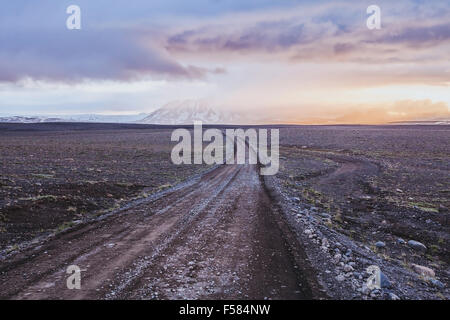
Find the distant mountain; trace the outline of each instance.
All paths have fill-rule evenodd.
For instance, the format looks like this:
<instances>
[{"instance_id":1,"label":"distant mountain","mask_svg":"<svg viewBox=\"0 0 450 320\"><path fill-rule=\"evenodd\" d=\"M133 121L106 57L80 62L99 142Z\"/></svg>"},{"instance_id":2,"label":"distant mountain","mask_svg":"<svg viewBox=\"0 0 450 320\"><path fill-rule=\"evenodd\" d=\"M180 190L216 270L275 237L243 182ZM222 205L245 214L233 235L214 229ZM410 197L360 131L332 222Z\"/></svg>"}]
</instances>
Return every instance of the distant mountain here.
<instances>
[{"instance_id":1,"label":"distant mountain","mask_svg":"<svg viewBox=\"0 0 450 320\"><path fill-rule=\"evenodd\" d=\"M194 121L200 121L206 124L242 124L250 121L251 120L238 113L229 111L225 111L212 107L208 102L200 100L186 100L182 101L177 101L169 103L158 109L137 123L172 125L189 124L193 124Z\"/></svg>"},{"instance_id":2,"label":"distant mountain","mask_svg":"<svg viewBox=\"0 0 450 320\"><path fill-rule=\"evenodd\" d=\"M52 117L32 116L9 116L5 117L0 117L0 123L36 123L55 122L64 122L65 120L56 117Z\"/></svg>"},{"instance_id":3,"label":"distant mountain","mask_svg":"<svg viewBox=\"0 0 450 320\"><path fill-rule=\"evenodd\" d=\"M449 125L450 123L450 119L446 118L437 118L435 119L420 120L402 121L392 122L392 124L396 124L415 125Z\"/></svg>"},{"instance_id":4,"label":"distant mountain","mask_svg":"<svg viewBox=\"0 0 450 320\"><path fill-rule=\"evenodd\" d=\"M65 120L63 121L74 122L85 122L108 123L134 123L144 118L149 115L146 113L139 113L141 114L119 115L111 115L89 114L59 116Z\"/></svg>"},{"instance_id":5,"label":"distant mountain","mask_svg":"<svg viewBox=\"0 0 450 320\"><path fill-rule=\"evenodd\" d=\"M149 114L141 113L142 114L128 115L105 115L93 114L71 115L45 116L8 116L0 117L0 123L35 123L58 122L82 122L105 123L133 123L146 117Z\"/></svg>"},{"instance_id":6,"label":"distant mountain","mask_svg":"<svg viewBox=\"0 0 450 320\"><path fill-rule=\"evenodd\" d=\"M279 120L268 117L264 112L242 112L227 110L216 106L204 100L184 100L171 102L163 106L151 113L145 113L125 115L113 115L91 114L70 115L34 116L14 116L8 115L0 116L0 122L23 123L64 122L81 122L104 123L128 123L149 124L172 125L191 125L195 121L200 121L205 124L226 124L235 125L271 123ZM280 120L279 123L284 122Z\"/></svg>"}]
</instances>

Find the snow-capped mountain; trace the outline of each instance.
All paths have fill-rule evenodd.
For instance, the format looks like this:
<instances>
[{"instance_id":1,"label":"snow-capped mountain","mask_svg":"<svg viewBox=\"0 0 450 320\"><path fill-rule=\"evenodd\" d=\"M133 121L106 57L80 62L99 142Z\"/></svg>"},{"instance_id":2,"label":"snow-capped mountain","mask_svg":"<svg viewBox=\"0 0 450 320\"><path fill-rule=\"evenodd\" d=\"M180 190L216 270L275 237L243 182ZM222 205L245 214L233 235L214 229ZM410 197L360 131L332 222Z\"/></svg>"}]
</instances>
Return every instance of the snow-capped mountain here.
<instances>
[{"instance_id":1,"label":"snow-capped mountain","mask_svg":"<svg viewBox=\"0 0 450 320\"><path fill-rule=\"evenodd\" d=\"M0 117L0 123L35 123L54 122L61 122L66 121L60 118L54 117L33 116L8 116L4 117Z\"/></svg>"},{"instance_id":2,"label":"snow-capped mountain","mask_svg":"<svg viewBox=\"0 0 450 320\"><path fill-rule=\"evenodd\" d=\"M235 112L225 111L212 107L208 102L200 100L185 100L183 101L177 101L169 103L158 109L140 121L138 121L139 123L152 124L177 125L184 124L193 124L194 121L200 121L206 124L238 124L245 123L246 121L243 116Z\"/></svg>"},{"instance_id":3,"label":"snow-capped mountain","mask_svg":"<svg viewBox=\"0 0 450 320\"><path fill-rule=\"evenodd\" d=\"M414 120L406 121L402 121L392 122L392 124L396 124L415 125L449 125L450 123L450 118L434 118L432 119Z\"/></svg>"},{"instance_id":4,"label":"snow-capped mountain","mask_svg":"<svg viewBox=\"0 0 450 320\"><path fill-rule=\"evenodd\" d=\"M0 115L0 122L21 123L63 122L81 122L104 123L126 123L149 124L172 125L191 125L196 121L200 121L204 124L216 124L245 125L267 123L273 122L273 119L268 118L267 116L263 117L264 112L253 113L247 112L248 113L228 110L222 107L218 107L205 100L182 100L168 103L151 113L146 113L122 115L90 114L68 115L55 115L49 116L42 115L36 116L32 115L26 116Z\"/></svg>"},{"instance_id":5,"label":"snow-capped mountain","mask_svg":"<svg viewBox=\"0 0 450 320\"><path fill-rule=\"evenodd\" d=\"M146 113L139 113L141 114L119 115L114 115L92 114L68 115L64 116L60 116L64 121L71 122L85 122L108 123L133 123L140 120L144 118L149 115Z\"/></svg>"},{"instance_id":6,"label":"snow-capped mountain","mask_svg":"<svg viewBox=\"0 0 450 320\"><path fill-rule=\"evenodd\" d=\"M58 122L82 122L105 123L133 123L146 117L149 114L143 113L139 114L127 115L110 115L92 114L70 115L41 116L4 116L0 117L0 123L35 123Z\"/></svg>"}]
</instances>

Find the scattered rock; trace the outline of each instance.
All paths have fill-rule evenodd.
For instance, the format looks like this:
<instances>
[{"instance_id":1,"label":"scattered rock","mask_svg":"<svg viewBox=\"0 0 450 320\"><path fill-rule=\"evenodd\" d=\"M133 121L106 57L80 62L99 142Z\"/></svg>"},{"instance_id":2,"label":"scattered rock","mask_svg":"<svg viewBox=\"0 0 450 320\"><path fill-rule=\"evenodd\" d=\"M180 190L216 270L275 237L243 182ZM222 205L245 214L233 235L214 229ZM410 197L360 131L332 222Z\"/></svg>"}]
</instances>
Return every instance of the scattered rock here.
<instances>
[{"instance_id":1,"label":"scattered rock","mask_svg":"<svg viewBox=\"0 0 450 320\"><path fill-rule=\"evenodd\" d=\"M413 269L415 272L424 276L426 276L434 278L435 276L435 272L431 269L427 267L419 265L413 264Z\"/></svg>"},{"instance_id":2,"label":"scattered rock","mask_svg":"<svg viewBox=\"0 0 450 320\"><path fill-rule=\"evenodd\" d=\"M427 247L423 244L417 241L413 240L409 240L408 243L409 246L415 250L419 251L424 252L427 250Z\"/></svg>"},{"instance_id":3,"label":"scattered rock","mask_svg":"<svg viewBox=\"0 0 450 320\"><path fill-rule=\"evenodd\" d=\"M397 240L397 243L402 245L406 243L404 239L400 238Z\"/></svg>"},{"instance_id":4,"label":"scattered rock","mask_svg":"<svg viewBox=\"0 0 450 320\"><path fill-rule=\"evenodd\" d=\"M377 289L376 289L372 291L371 290L370 296L374 298L379 296L381 293L381 291Z\"/></svg>"},{"instance_id":5,"label":"scattered rock","mask_svg":"<svg viewBox=\"0 0 450 320\"><path fill-rule=\"evenodd\" d=\"M344 271L346 272L350 272L354 270L355 269L351 266L347 264L347 265L344 266Z\"/></svg>"},{"instance_id":6,"label":"scattered rock","mask_svg":"<svg viewBox=\"0 0 450 320\"><path fill-rule=\"evenodd\" d=\"M382 272L380 270L380 277L381 287L384 288L389 288L391 287L391 283L387 276Z\"/></svg>"},{"instance_id":7,"label":"scattered rock","mask_svg":"<svg viewBox=\"0 0 450 320\"><path fill-rule=\"evenodd\" d=\"M439 213L447 213L449 212L448 208L444 206L441 204L439 206Z\"/></svg>"},{"instance_id":8,"label":"scattered rock","mask_svg":"<svg viewBox=\"0 0 450 320\"><path fill-rule=\"evenodd\" d=\"M440 281L436 279L430 279L431 284L435 287L442 290L443 289L445 288L445 284Z\"/></svg>"},{"instance_id":9,"label":"scattered rock","mask_svg":"<svg viewBox=\"0 0 450 320\"><path fill-rule=\"evenodd\" d=\"M396 295L395 294L390 292L388 295L390 300L400 300L400 298Z\"/></svg>"},{"instance_id":10,"label":"scattered rock","mask_svg":"<svg viewBox=\"0 0 450 320\"><path fill-rule=\"evenodd\" d=\"M375 246L378 248L383 248L387 245L383 242L381 241L379 241L375 243Z\"/></svg>"},{"instance_id":11,"label":"scattered rock","mask_svg":"<svg viewBox=\"0 0 450 320\"><path fill-rule=\"evenodd\" d=\"M341 274L339 274L336 278L337 281L341 282L345 280L345 276Z\"/></svg>"},{"instance_id":12,"label":"scattered rock","mask_svg":"<svg viewBox=\"0 0 450 320\"><path fill-rule=\"evenodd\" d=\"M363 284L361 288L362 289L357 290L359 291L364 295L369 295L371 291L372 290L365 285L367 284Z\"/></svg>"},{"instance_id":13,"label":"scattered rock","mask_svg":"<svg viewBox=\"0 0 450 320\"><path fill-rule=\"evenodd\" d=\"M337 253L334 255L332 262L335 264L338 264L341 259L342 255L341 257L341 254Z\"/></svg>"}]
</instances>

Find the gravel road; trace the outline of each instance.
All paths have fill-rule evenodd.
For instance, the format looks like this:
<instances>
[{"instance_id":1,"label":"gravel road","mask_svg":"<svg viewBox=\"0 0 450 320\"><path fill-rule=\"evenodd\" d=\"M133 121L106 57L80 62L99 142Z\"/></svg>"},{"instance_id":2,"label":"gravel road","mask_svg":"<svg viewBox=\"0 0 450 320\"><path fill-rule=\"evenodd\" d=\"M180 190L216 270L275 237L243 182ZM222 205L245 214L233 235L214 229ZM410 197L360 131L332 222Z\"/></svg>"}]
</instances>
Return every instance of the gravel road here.
<instances>
[{"instance_id":1,"label":"gravel road","mask_svg":"<svg viewBox=\"0 0 450 320\"><path fill-rule=\"evenodd\" d=\"M310 299L314 297L310 283L303 271L301 246L296 243L285 222L272 203L262 183L256 165L223 165L182 186L166 192L163 196L134 205L104 219L85 224L56 236L50 241L39 243L0 264L0 298L15 299L238 299ZM68 289L66 283L68 276L66 270L69 265L78 265L81 270L81 289Z\"/></svg>"}]
</instances>

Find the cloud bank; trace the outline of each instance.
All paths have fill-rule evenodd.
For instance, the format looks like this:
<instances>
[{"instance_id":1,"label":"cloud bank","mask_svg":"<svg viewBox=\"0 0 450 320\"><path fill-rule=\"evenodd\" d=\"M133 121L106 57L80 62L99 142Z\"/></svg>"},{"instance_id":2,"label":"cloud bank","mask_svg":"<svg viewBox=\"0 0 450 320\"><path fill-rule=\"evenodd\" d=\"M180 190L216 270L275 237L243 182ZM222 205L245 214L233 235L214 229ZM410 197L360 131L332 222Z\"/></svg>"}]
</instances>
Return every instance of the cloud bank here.
<instances>
[{"instance_id":1,"label":"cloud bank","mask_svg":"<svg viewBox=\"0 0 450 320\"><path fill-rule=\"evenodd\" d=\"M335 114L335 119L393 119L418 116L417 112L398 111L396 101L430 101L416 105L418 109L430 110L434 114L442 114L441 108L448 108L450 98L434 87L447 88L450 84L450 2L420 0L379 1L382 14L382 30L368 30L366 25L368 1L315 1L301 0L271 1L267 0L231 1L195 0L190 1L172 0L96 1L80 0L76 2L82 8L82 31L65 29L66 9L73 2L44 0L37 3L24 0L3 3L0 18L0 112L10 112L6 108L17 106L24 112L38 109L45 113L45 105L79 106L86 112L87 108L107 110L113 99L115 111L148 112L174 99L194 99L209 98L222 102L223 107L253 110L259 105L276 111L284 108L286 112L306 113L312 105L319 106L324 116L329 114L328 104L349 105ZM353 99L354 93L368 88L381 88L365 97L365 102ZM403 89L393 93L389 86L403 86L420 87L420 93ZM379 96L390 95L382 104L374 106ZM369 117L357 116L364 112L376 114ZM64 84L59 93L53 89ZM140 92L132 96L126 96L130 92ZM350 107L364 103L362 108ZM126 102L138 106L133 109ZM67 86L74 88L72 94ZM428 111L420 116L429 116Z\"/></svg>"}]
</instances>

